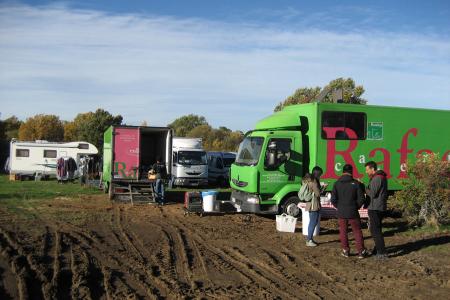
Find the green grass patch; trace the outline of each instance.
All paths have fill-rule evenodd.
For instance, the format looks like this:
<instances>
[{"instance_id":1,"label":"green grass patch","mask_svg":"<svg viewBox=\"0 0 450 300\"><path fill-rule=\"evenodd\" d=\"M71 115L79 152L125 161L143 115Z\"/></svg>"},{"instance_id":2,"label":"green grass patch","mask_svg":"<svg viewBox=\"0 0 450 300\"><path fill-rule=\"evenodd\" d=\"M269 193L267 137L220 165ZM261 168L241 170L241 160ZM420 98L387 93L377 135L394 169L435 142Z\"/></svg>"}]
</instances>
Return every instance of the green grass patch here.
<instances>
[{"instance_id":1,"label":"green grass patch","mask_svg":"<svg viewBox=\"0 0 450 300\"><path fill-rule=\"evenodd\" d=\"M8 199L22 200L35 199L46 199L58 197L73 197L82 194L86 195L93 194L98 194L103 193L98 188L81 186L76 180L74 183L69 183L59 184L56 180L42 181L9 181L8 175L0 175L0 203Z\"/></svg>"},{"instance_id":2,"label":"green grass patch","mask_svg":"<svg viewBox=\"0 0 450 300\"><path fill-rule=\"evenodd\" d=\"M437 228L433 226L426 226L426 225L419 227L413 227L404 232L404 235L414 237L412 236L425 235L442 234L449 233L450 235L450 224L445 224L447 225L442 225Z\"/></svg>"}]
</instances>

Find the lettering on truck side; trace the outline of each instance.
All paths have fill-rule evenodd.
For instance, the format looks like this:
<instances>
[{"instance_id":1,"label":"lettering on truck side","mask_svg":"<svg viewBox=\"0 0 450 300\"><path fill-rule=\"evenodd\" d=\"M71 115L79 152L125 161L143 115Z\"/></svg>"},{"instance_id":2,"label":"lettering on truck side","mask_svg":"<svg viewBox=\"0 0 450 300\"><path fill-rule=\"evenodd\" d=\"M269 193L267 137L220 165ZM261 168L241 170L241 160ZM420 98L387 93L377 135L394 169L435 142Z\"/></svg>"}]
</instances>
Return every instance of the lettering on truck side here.
<instances>
[{"instance_id":1,"label":"lettering on truck side","mask_svg":"<svg viewBox=\"0 0 450 300\"><path fill-rule=\"evenodd\" d=\"M358 172L356 165L351 155L357 147L359 143L356 132L349 128L337 127L324 127L323 129L325 132L328 139L327 144L326 172L323 176L324 179L337 179L340 177L335 173L342 171L343 163L335 163L335 159L338 155L342 157L346 163L353 166L355 178L361 178L365 175ZM408 155L413 153L415 149L408 149L408 138L411 134L414 138L418 135L419 131L417 128L411 128L404 134L399 148L396 152L400 154L399 174L396 179L403 179L407 178L406 165ZM383 169L386 173L388 178L392 178L391 169L391 153L386 148L375 148L369 152L368 157L371 158L375 156L378 151L382 154L384 159L376 163L379 165L383 165ZM336 140L334 140L338 131L345 131L350 138L348 148L345 150L336 150ZM422 149L417 151L415 157L418 158L423 155L432 155L433 151L430 149ZM450 150L447 150L442 157L442 161L450 160ZM366 162L366 156L360 153L358 162L362 164Z\"/></svg>"}]
</instances>

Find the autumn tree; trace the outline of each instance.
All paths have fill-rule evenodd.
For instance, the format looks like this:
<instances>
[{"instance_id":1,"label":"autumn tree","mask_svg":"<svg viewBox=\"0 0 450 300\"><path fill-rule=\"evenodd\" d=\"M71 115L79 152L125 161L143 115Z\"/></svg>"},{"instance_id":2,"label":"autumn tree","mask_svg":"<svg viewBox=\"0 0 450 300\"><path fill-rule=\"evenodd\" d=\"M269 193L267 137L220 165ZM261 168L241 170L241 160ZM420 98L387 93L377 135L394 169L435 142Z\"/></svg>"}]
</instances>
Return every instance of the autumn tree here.
<instances>
[{"instance_id":1,"label":"autumn tree","mask_svg":"<svg viewBox=\"0 0 450 300\"><path fill-rule=\"evenodd\" d=\"M210 141L210 137L212 136L213 132L213 128L209 125L204 124L206 125L200 125L194 128L186 134L186 137L198 138L202 138L203 143L203 147L208 150L210 150L211 146Z\"/></svg>"},{"instance_id":2,"label":"autumn tree","mask_svg":"<svg viewBox=\"0 0 450 300\"><path fill-rule=\"evenodd\" d=\"M33 117L28 118L24 123L20 125L18 135L20 140L26 140L30 141L37 140L62 141L64 137L64 131L63 124L59 117L55 115L48 115L40 114Z\"/></svg>"},{"instance_id":3,"label":"autumn tree","mask_svg":"<svg viewBox=\"0 0 450 300\"><path fill-rule=\"evenodd\" d=\"M237 151L239 145L242 141L244 134L240 131L233 131L225 127L220 127L216 129L213 128L209 125L200 125L188 132L187 137L191 137L202 138L203 142L203 146L205 150L212 151Z\"/></svg>"},{"instance_id":4,"label":"autumn tree","mask_svg":"<svg viewBox=\"0 0 450 300\"><path fill-rule=\"evenodd\" d=\"M190 114L178 118L168 125L168 127L172 128L174 131L175 136L180 137L184 137L192 130L196 127L203 125L208 125L207 121L206 121L205 117L192 114Z\"/></svg>"},{"instance_id":5,"label":"autumn tree","mask_svg":"<svg viewBox=\"0 0 450 300\"><path fill-rule=\"evenodd\" d=\"M318 97L321 96L321 90L326 92L321 102L333 102L333 92L342 91L342 99L344 103L359 104L366 104L366 100L361 97L365 90L362 85L356 85L354 80L351 78L338 78L333 80L322 89L321 87L305 87L297 89L294 93L276 106L274 110L276 111L280 111L286 106L297 104L316 102Z\"/></svg>"}]
</instances>

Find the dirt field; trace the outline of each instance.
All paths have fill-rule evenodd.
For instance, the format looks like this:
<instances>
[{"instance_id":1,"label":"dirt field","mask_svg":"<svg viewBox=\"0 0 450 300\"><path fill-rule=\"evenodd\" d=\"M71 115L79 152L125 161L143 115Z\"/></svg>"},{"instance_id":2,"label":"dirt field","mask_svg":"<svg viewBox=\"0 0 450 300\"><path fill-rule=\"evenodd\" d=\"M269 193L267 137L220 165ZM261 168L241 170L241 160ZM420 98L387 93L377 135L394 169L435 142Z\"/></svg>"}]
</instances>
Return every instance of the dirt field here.
<instances>
[{"instance_id":1,"label":"dirt field","mask_svg":"<svg viewBox=\"0 0 450 300\"><path fill-rule=\"evenodd\" d=\"M208 216L184 216L181 203L165 206L112 204L102 195L86 195L75 199L63 198L30 202L22 201L20 205L0 204L0 299L18 298L23 299L156 299L160 298L251 299L350 299L355 298L378 299L442 299L450 296L450 235L422 236L404 234L401 220L389 220L386 235L391 257L388 261L381 263L372 258L359 260L354 256L346 259L340 256L335 220L322 222L323 231L318 239L320 247L306 248L301 233L285 234L276 233L274 219L256 216L247 221L242 215ZM372 241L367 238L367 246L372 247Z\"/></svg>"}]
</instances>

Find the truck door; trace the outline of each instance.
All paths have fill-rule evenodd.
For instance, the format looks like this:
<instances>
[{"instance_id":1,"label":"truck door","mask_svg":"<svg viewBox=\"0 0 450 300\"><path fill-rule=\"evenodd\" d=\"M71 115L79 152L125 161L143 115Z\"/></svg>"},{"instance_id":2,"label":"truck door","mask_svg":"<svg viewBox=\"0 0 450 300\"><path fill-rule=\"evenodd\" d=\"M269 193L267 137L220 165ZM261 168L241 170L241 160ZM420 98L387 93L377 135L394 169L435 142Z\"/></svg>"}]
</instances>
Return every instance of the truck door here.
<instances>
[{"instance_id":1,"label":"truck door","mask_svg":"<svg viewBox=\"0 0 450 300\"><path fill-rule=\"evenodd\" d=\"M115 179L138 179L139 172L138 171L140 159L140 155L139 151L140 147L140 134L138 128L116 128L114 134L114 164L113 175Z\"/></svg>"},{"instance_id":2,"label":"truck door","mask_svg":"<svg viewBox=\"0 0 450 300\"><path fill-rule=\"evenodd\" d=\"M263 152L264 158L264 167L260 174L260 185L259 190L261 195L267 194L269 197L279 191L289 180L290 176L286 169L287 168L286 163L290 158L293 143L293 139L290 137L270 137L267 142L265 152ZM277 148L277 157L282 159L282 156L286 156L286 162L274 168L270 168L267 166L268 162L269 151L269 147L271 143L275 143Z\"/></svg>"}]
</instances>

